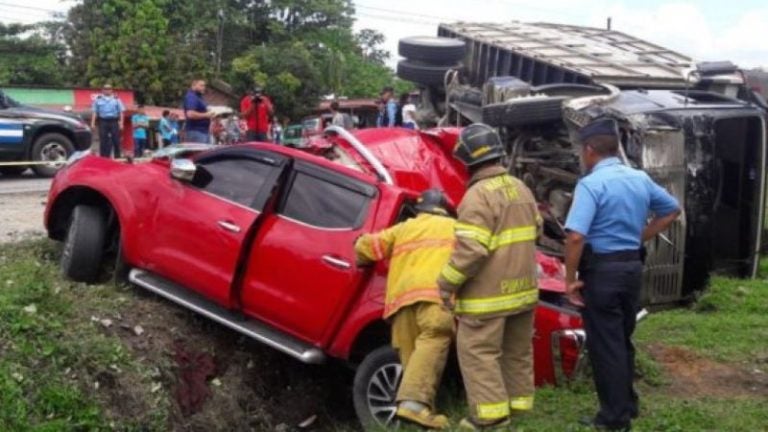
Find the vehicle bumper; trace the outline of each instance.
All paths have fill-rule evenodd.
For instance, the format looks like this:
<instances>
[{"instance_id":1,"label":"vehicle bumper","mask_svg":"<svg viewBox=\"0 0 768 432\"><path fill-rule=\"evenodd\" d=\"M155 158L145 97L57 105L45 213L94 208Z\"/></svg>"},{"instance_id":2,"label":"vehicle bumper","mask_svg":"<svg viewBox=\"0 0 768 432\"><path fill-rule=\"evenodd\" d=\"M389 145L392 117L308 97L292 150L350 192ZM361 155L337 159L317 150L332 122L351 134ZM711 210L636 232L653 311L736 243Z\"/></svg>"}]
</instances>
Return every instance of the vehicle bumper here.
<instances>
[{"instance_id":1,"label":"vehicle bumper","mask_svg":"<svg viewBox=\"0 0 768 432\"><path fill-rule=\"evenodd\" d=\"M87 150L91 148L92 142L92 134L91 130L79 130L74 132L74 146L77 151Z\"/></svg>"}]
</instances>

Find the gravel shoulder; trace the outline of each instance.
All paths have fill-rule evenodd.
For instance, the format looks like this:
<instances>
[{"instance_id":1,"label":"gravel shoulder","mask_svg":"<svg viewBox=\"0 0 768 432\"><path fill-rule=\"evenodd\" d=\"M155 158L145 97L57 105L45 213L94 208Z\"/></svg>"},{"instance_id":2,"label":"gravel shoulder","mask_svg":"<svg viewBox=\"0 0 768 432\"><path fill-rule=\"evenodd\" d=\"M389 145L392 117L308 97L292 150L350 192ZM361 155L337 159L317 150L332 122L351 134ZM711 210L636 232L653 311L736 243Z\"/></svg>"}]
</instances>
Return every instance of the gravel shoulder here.
<instances>
[{"instance_id":1,"label":"gravel shoulder","mask_svg":"<svg viewBox=\"0 0 768 432\"><path fill-rule=\"evenodd\" d=\"M45 233L43 222L43 216L47 195L46 191L30 191L7 193L0 191L0 244L44 237Z\"/></svg>"}]
</instances>

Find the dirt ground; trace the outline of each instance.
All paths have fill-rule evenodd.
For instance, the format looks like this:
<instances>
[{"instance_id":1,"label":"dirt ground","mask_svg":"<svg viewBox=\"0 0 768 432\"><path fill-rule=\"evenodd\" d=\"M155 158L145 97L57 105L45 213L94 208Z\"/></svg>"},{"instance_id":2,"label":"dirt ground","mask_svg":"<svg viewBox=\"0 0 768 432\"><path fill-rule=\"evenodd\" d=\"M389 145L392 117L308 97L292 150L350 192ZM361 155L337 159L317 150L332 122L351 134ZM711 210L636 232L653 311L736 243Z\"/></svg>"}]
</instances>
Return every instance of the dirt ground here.
<instances>
[{"instance_id":1,"label":"dirt ground","mask_svg":"<svg viewBox=\"0 0 768 432\"><path fill-rule=\"evenodd\" d=\"M668 391L670 395L690 398L707 397L740 398L745 397L768 397L768 372L756 369L749 370L707 359L685 348L655 343L647 347L651 355L663 369L665 378L668 382Z\"/></svg>"},{"instance_id":2,"label":"dirt ground","mask_svg":"<svg viewBox=\"0 0 768 432\"><path fill-rule=\"evenodd\" d=\"M47 193L38 191L25 191L27 192L9 193L0 193L0 243L13 242L37 237L41 237L45 235L43 223L43 215Z\"/></svg>"},{"instance_id":3,"label":"dirt ground","mask_svg":"<svg viewBox=\"0 0 768 432\"><path fill-rule=\"evenodd\" d=\"M340 364L317 366L305 365L269 348L238 335L227 329L136 288L121 287L129 301L118 310L97 316L98 320L109 319L114 323L102 329L105 333L118 336L136 358L149 365L157 365L157 382L170 393L170 426L176 431L213 431L218 430L259 431L272 430L286 432L300 430L354 430L356 425L351 398L352 372ZM147 406L147 395L136 392L130 382L123 382L130 374L113 374L106 370L99 380L113 387L106 394L106 405L120 410L112 414L120 418L140 417ZM84 313L101 313L96 310Z\"/></svg>"}]
</instances>

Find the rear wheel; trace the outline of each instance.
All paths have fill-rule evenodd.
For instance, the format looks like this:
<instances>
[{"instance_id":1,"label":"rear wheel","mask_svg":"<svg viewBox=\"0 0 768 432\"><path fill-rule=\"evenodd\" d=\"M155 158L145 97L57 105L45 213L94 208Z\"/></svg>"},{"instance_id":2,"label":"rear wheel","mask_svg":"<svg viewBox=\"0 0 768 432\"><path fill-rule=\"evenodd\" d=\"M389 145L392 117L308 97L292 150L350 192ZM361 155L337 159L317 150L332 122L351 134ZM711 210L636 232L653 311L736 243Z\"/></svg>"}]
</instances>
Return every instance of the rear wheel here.
<instances>
[{"instance_id":1,"label":"rear wheel","mask_svg":"<svg viewBox=\"0 0 768 432\"><path fill-rule=\"evenodd\" d=\"M432 65L420 62L405 60L398 62L397 70L397 74L399 78L416 83L431 86L440 86L444 85L446 73L450 70L455 69L459 69L461 65L450 65L440 66Z\"/></svg>"},{"instance_id":2,"label":"rear wheel","mask_svg":"<svg viewBox=\"0 0 768 432\"><path fill-rule=\"evenodd\" d=\"M60 265L62 272L67 278L81 282L93 282L99 275L103 258L107 227L106 217L98 206L77 205L73 210L64 244Z\"/></svg>"},{"instance_id":3,"label":"rear wheel","mask_svg":"<svg viewBox=\"0 0 768 432\"><path fill-rule=\"evenodd\" d=\"M411 60L415 60L437 65L452 65L460 61L464 58L466 47L466 43L460 40L442 37L422 36L404 38L399 41L398 52L401 56Z\"/></svg>"},{"instance_id":4,"label":"rear wheel","mask_svg":"<svg viewBox=\"0 0 768 432\"><path fill-rule=\"evenodd\" d=\"M554 97L527 97L518 99L514 99L501 103L492 104L484 106L482 110L483 122L494 127L512 127L532 125L562 120L562 106L564 101L569 98L562 96Z\"/></svg>"},{"instance_id":5,"label":"rear wheel","mask_svg":"<svg viewBox=\"0 0 768 432\"><path fill-rule=\"evenodd\" d=\"M62 134L56 133L46 133L37 138L32 147L32 160L39 162L50 162L46 164L33 165L33 169L37 175L45 177L52 177L65 164L67 160L74 152L74 146L71 140Z\"/></svg>"},{"instance_id":6,"label":"rear wheel","mask_svg":"<svg viewBox=\"0 0 768 432\"><path fill-rule=\"evenodd\" d=\"M379 430L383 427L391 426L396 422L395 415L397 407L396 397L403 370L396 352L389 345L377 349L368 354L359 366L356 372L353 387L353 400L356 413L360 422L366 430Z\"/></svg>"}]
</instances>

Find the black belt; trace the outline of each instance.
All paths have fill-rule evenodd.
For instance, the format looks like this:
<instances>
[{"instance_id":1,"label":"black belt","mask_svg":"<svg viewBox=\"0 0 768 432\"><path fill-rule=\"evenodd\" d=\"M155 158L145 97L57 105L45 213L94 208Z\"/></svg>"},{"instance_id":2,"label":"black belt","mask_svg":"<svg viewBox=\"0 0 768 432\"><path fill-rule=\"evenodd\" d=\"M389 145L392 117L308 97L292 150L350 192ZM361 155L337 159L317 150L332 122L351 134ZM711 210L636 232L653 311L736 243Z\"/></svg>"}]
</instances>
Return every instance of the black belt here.
<instances>
[{"instance_id":1,"label":"black belt","mask_svg":"<svg viewBox=\"0 0 768 432\"><path fill-rule=\"evenodd\" d=\"M98 120L101 121L117 121L118 119L118 117L112 117L108 118L104 117L98 117Z\"/></svg>"},{"instance_id":2,"label":"black belt","mask_svg":"<svg viewBox=\"0 0 768 432\"><path fill-rule=\"evenodd\" d=\"M594 253L591 258L598 262L621 262L642 261L642 255L640 250L630 250L628 251L621 251L601 254L599 253Z\"/></svg>"}]
</instances>

